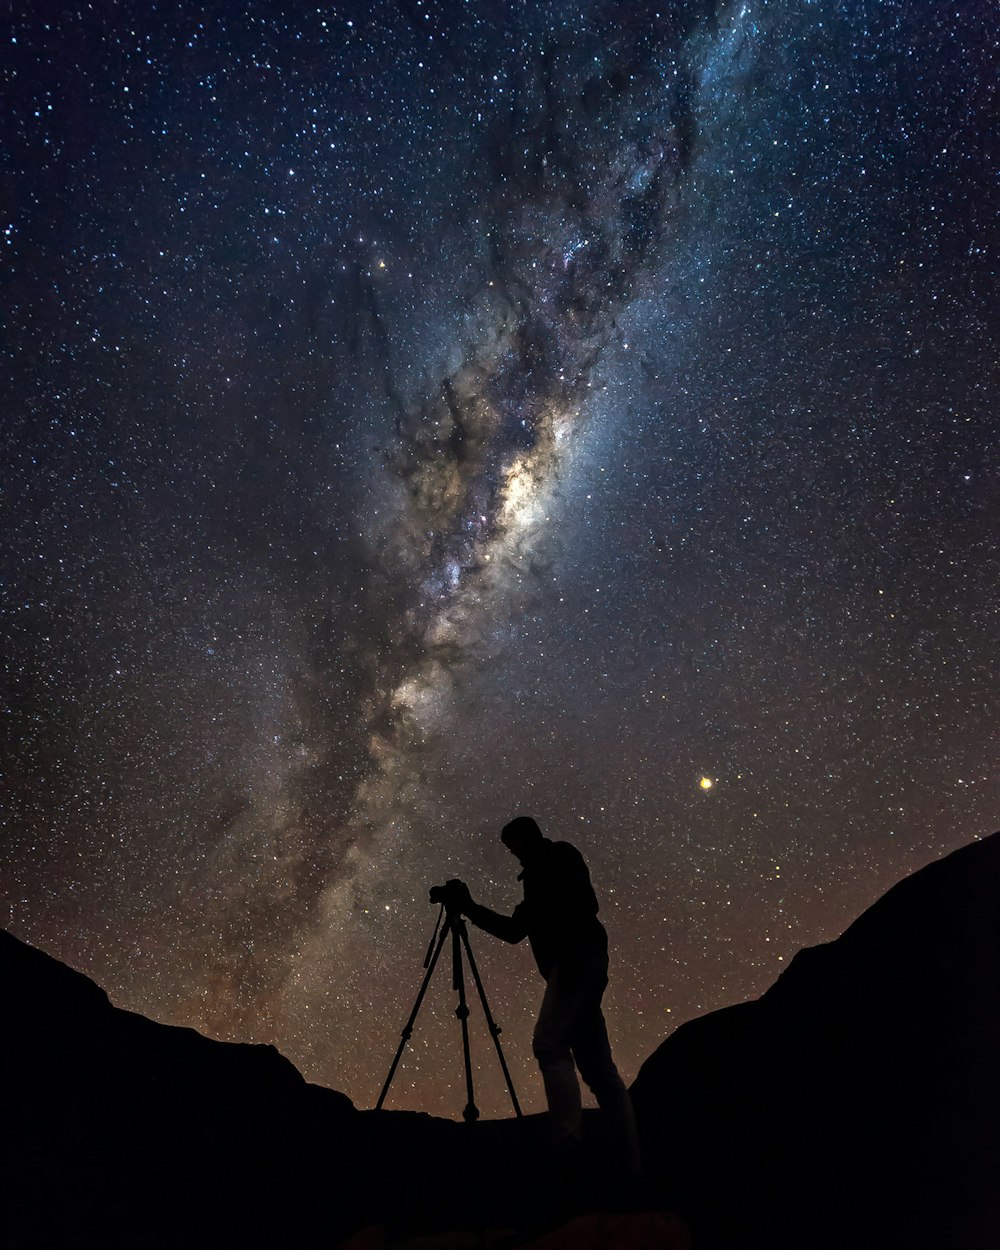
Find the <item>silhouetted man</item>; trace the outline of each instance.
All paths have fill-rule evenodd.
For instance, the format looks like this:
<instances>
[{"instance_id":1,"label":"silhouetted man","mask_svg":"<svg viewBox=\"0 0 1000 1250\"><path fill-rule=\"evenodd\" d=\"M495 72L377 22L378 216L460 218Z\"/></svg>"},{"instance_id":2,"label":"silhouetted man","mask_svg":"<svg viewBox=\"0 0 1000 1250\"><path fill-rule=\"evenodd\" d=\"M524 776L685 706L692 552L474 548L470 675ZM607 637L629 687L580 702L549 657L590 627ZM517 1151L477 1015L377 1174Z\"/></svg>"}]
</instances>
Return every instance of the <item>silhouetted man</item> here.
<instances>
[{"instance_id":1,"label":"silhouetted man","mask_svg":"<svg viewBox=\"0 0 1000 1250\"><path fill-rule=\"evenodd\" d=\"M614 1136L617 1157L626 1173L639 1173L638 1141L630 1095L613 1062L601 1002L607 984L608 948L606 931L597 918L598 904L583 857L572 844L545 839L533 818L521 816L502 828L502 842L521 863L524 898L509 918L473 901L466 888L462 912L478 927L512 944L527 937L546 988L533 1036L533 1051L542 1072L554 1142L571 1153L579 1144L581 1132L581 1096L576 1069L593 1092Z\"/></svg>"}]
</instances>

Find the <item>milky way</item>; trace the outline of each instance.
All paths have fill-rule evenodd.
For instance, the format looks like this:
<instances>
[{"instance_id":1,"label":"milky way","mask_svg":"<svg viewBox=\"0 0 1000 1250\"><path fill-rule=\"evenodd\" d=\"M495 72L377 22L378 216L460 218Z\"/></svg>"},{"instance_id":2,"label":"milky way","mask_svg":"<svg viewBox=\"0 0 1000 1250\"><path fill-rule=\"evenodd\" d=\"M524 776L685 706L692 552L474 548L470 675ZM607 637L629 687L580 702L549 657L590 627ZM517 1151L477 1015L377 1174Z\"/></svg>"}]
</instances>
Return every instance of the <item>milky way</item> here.
<instances>
[{"instance_id":1,"label":"milky way","mask_svg":"<svg viewBox=\"0 0 1000 1250\"><path fill-rule=\"evenodd\" d=\"M751 26L746 8L720 32L707 14L661 30L619 33L610 21L597 32L545 45L515 90L516 105L486 144L490 159L480 192L486 209L477 224L487 284L470 311L471 337L459 346L460 361L420 403L409 410L388 384L386 399L399 413L386 469L400 487L377 545L389 602L379 613L385 627L369 658L371 694L364 710L373 768L359 787L345 829L337 834L346 850L321 898L318 924L305 962L323 965L322 951L353 941L370 941L364 905L399 840L427 839L420 818L427 756L454 725L453 704L470 671L488 662L512 616L534 597L537 570L549 563L549 514L585 411L596 367L621 315L674 230L697 132L696 98L706 50L723 40L736 67L746 58Z\"/></svg>"},{"instance_id":2,"label":"milky way","mask_svg":"<svg viewBox=\"0 0 1000 1250\"><path fill-rule=\"evenodd\" d=\"M608 1003L613 1039L627 1077L675 1022L765 989L797 947L830 937L901 874L993 827L995 809L995 439L987 409L996 378L995 218L986 187L992 10L975 4L954 24L916 4L435 5L255 6L237 17L186 1L158 20L125 7L19 20L7 53L15 100L5 241L10 273L5 479L6 791L2 887L10 928L94 975L120 1004L221 1036L276 1043L313 1078L372 1102L419 979L432 883L460 873L486 902L510 908L519 892L496 830L519 810L581 847L591 866L616 958ZM528 1041L539 985L528 955L479 938L477 947L526 1105L540 1105ZM397 1104L456 1113L455 1026L442 984L397 1081ZM476 1061L489 1114L505 1105L484 1036Z\"/></svg>"}]
</instances>

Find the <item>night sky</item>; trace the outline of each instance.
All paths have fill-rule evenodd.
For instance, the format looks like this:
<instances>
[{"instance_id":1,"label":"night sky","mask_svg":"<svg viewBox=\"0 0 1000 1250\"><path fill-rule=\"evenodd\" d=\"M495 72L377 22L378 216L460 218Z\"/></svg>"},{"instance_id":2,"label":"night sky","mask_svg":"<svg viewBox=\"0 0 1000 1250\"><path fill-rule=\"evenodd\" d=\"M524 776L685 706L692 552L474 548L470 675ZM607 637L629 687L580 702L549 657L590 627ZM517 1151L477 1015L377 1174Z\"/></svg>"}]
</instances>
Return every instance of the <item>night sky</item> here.
<instances>
[{"instance_id":1,"label":"night sky","mask_svg":"<svg viewBox=\"0 0 1000 1250\"><path fill-rule=\"evenodd\" d=\"M521 895L498 829L521 812L586 855L613 948L608 1027L626 1080L676 1023L764 991L800 947L829 939L901 876L997 826L997 390L996 65L1000 18L991 2L849 0L586 4L410 1L340 4L47 1L8 7L4 32L2 433L3 809L0 924L95 977L118 1005L227 1039L275 1043L308 1076L372 1105L417 989L434 915L427 888L461 874L481 901L509 911ZM390 1103L453 1116L465 1103L449 975L443 966ZM544 1105L528 1041L542 987L527 950L472 936L523 1103ZM505 1097L482 1021L473 1015L483 1114L504 1114Z\"/></svg>"}]
</instances>

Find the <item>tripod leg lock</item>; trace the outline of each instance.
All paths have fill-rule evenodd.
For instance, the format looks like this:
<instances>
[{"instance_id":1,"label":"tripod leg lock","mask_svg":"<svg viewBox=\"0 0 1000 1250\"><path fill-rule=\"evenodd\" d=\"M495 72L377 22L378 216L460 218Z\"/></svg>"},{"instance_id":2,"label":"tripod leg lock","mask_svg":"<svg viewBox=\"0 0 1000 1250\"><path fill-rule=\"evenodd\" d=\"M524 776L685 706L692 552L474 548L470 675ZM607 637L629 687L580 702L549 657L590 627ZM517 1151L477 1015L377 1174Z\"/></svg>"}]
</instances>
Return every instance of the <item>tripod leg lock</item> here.
<instances>
[{"instance_id":1,"label":"tripod leg lock","mask_svg":"<svg viewBox=\"0 0 1000 1250\"><path fill-rule=\"evenodd\" d=\"M455 1016L460 1020L466 1020L469 1016L469 1007L463 1003L456 1008Z\"/></svg>"}]
</instances>

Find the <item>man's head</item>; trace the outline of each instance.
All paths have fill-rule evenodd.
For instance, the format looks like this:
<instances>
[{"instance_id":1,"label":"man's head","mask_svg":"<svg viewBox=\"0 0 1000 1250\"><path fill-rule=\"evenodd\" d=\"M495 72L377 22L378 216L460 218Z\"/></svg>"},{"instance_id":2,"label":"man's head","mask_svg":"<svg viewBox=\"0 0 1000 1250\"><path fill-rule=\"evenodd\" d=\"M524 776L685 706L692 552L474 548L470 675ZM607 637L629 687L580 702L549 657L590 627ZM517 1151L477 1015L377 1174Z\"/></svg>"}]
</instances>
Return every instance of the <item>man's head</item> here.
<instances>
[{"instance_id":1,"label":"man's head","mask_svg":"<svg viewBox=\"0 0 1000 1250\"><path fill-rule=\"evenodd\" d=\"M501 834L501 841L522 864L543 839L540 829L533 818L520 815L503 827Z\"/></svg>"}]
</instances>

